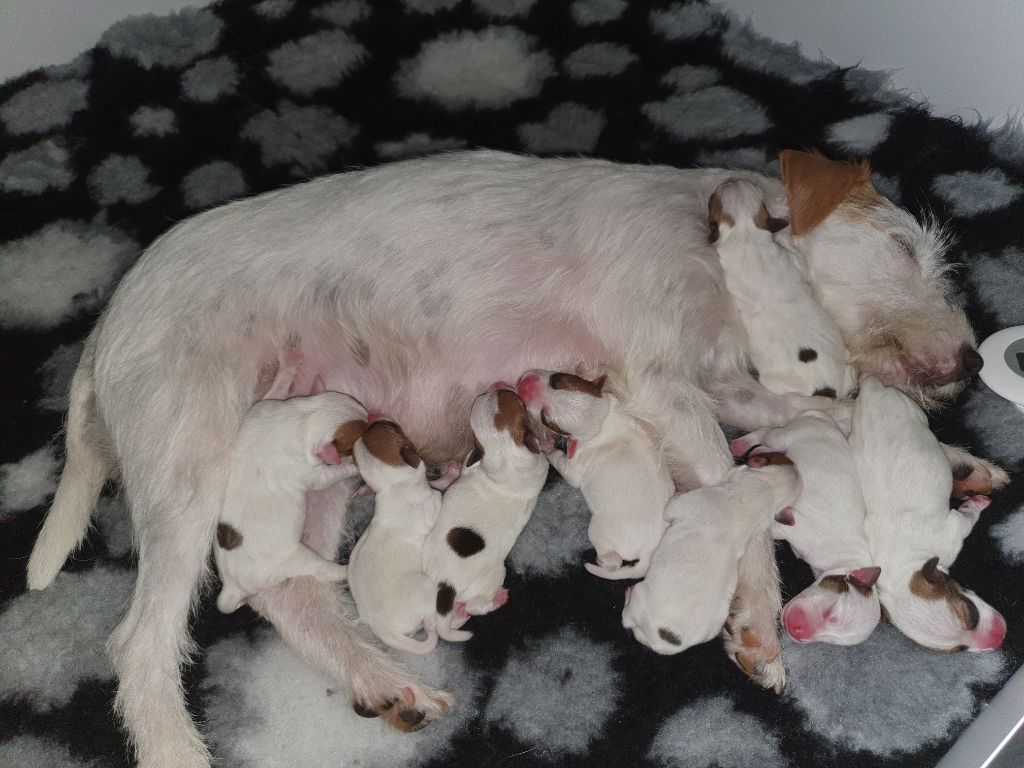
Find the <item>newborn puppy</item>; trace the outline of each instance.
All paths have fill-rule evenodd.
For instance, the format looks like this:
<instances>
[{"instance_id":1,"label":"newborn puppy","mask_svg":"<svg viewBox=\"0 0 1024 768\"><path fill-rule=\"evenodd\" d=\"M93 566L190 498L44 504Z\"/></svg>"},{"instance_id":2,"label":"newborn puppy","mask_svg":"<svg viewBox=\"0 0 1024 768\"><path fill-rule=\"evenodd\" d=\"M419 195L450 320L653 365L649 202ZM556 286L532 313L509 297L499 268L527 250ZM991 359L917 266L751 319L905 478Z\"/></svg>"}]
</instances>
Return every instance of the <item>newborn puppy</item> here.
<instances>
[{"instance_id":1,"label":"newborn puppy","mask_svg":"<svg viewBox=\"0 0 1024 768\"><path fill-rule=\"evenodd\" d=\"M782 428L760 430L733 441L730 446L734 456L749 456L748 465L755 466L763 460L759 454L767 451L782 452L795 464L803 487L793 509L779 516L773 527L773 537L788 541L795 554L811 566L817 581L787 603L782 613L782 623L791 637L800 642L818 641L844 645L858 644L870 635L880 619L879 597L873 586L881 571L873 562L864 525L865 509L852 449L832 417L821 411L807 411Z\"/></svg>"},{"instance_id":2,"label":"newborn puppy","mask_svg":"<svg viewBox=\"0 0 1024 768\"><path fill-rule=\"evenodd\" d=\"M441 506L441 493L431 488L426 477L426 466L400 428L390 421L375 421L355 445L353 455L363 479L376 493L374 517L352 552L348 568L349 586L362 619L383 642L399 650L420 654L427 653L436 646L439 634L447 640L467 640L471 633L452 630L446 624L438 625L434 608L435 586L422 569L424 542L437 520ZM423 626L428 638L421 641L411 637Z\"/></svg>"},{"instance_id":3,"label":"newborn puppy","mask_svg":"<svg viewBox=\"0 0 1024 768\"><path fill-rule=\"evenodd\" d=\"M531 428L531 420L523 402L515 392L501 389L478 396L472 407L470 420L477 446L468 458L460 478L445 492L438 521L428 537L423 555L424 570L437 586L436 609L442 623L447 620L453 628L459 627L472 615L483 615L496 609L507 601L508 593L502 586L505 575L504 561L530 516L547 476L548 463Z\"/></svg>"},{"instance_id":4,"label":"newborn puppy","mask_svg":"<svg viewBox=\"0 0 1024 768\"><path fill-rule=\"evenodd\" d=\"M325 581L345 580L346 568L324 558L300 542L305 520L307 491L322 490L358 473L350 457L353 444L366 428L366 412L357 401L341 393L325 392L313 396L256 402L248 412L239 431L232 454L229 475L213 550L223 585L216 604L223 613L232 613L249 597L294 576L314 576Z\"/></svg>"},{"instance_id":5,"label":"newborn puppy","mask_svg":"<svg viewBox=\"0 0 1024 768\"><path fill-rule=\"evenodd\" d=\"M984 651L1000 647L1006 631L1006 622L998 612L947 574L989 498L974 495L956 510L948 509L953 483L948 456L929 429L926 416L919 407L897 389L887 387L875 378L863 379L854 408L850 441L859 470L867 512L866 530L875 562L883 568L877 583L881 603L893 624L917 643L937 651Z\"/></svg>"},{"instance_id":6,"label":"newborn puppy","mask_svg":"<svg viewBox=\"0 0 1024 768\"><path fill-rule=\"evenodd\" d=\"M755 375L763 386L776 393L846 397L854 386L847 354L838 325L816 300L807 281L806 266L802 256L793 249L785 246L773 235L788 226L787 221L770 218L761 192L754 184L741 180L730 180L717 187L709 201L709 239L717 251L728 291L732 297L748 339L748 351Z\"/></svg>"},{"instance_id":7,"label":"newborn puppy","mask_svg":"<svg viewBox=\"0 0 1024 768\"><path fill-rule=\"evenodd\" d=\"M780 454L763 454L764 460L772 463L757 469L741 466L731 469L723 484L700 488L674 496L665 508L665 518L671 524L655 550L645 579L626 591L626 603L622 616L623 627L631 630L638 641L660 654L675 654L718 635L728 616L730 604L736 589L738 562L752 537L769 526L775 514L793 503L800 491L800 481L790 461Z\"/></svg>"},{"instance_id":8,"label":"newborn puppy","mask_svg":"<svg viewBox=\"0 0 1024 768\"><path fill-rule=\"evenodd\" d=\"M548 454L548 460L570 485L580 489L592 514L587 534L597 553L598 564L585 563L585 568L592 574L609 579L641 578L646 573L651 555L665 530L664 509L675 489L670 473L661 461L653 440L636 419L625 413L621 402L616 396L603 391L604 377L592 382L573 374L531 370L520 378L516 388L532 414L551 430L569 438L566 451L556 450Z\"/></svg>"}]
</instances>

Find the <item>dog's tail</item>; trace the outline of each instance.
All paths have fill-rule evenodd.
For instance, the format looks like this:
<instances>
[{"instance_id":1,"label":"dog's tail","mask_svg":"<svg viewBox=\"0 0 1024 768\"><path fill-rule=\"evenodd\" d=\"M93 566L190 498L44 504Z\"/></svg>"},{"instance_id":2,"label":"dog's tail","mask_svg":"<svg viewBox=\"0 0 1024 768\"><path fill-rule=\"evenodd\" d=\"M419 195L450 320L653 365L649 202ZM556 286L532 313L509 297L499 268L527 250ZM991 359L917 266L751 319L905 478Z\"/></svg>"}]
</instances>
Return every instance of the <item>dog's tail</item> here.
<instances>
[{"instance_id":1,"label":"dog's tail","mask_svg":"<svg viewBox=\"0 0 1024 768\"><path fill-rule=\"evenodd\" d=\"M66 460L54 500L28 562L27 581L29 589L43 589L52 582L70 554L85 536L96 502L105 482L112 476L114 468L104 448L103 428L96 410L95 391L93 337L89 337L71 384L69 407L66 428Z\"/></svg>"},{"instance_id":2,"label":"dog's tail","mask_svg":"<svg viewBox=\"0 0 1024 768\"><path fill-rule=\"evenodd\" d=\"M426 628L427 638L423 640L419 640L403 635L387 631L377 633L379 638L388 645L398 650L415 654L425 654L431 652L438 644L438 631L432 627Z\"/></svg>"},{"instance_id":3,"label":"dog's tail","mask_svg":"<svg viewBox=\"0 0 1024 768\"><path fill-rule=\"evenodd\" d=\"M633 564L613 570L609 570L597 564L589 563L584 563L584 566L588 572L598 577L610 580L633 579L640 579L644 577L649 567L649 557L639 559Z\"/></svg>"}]
</instances>

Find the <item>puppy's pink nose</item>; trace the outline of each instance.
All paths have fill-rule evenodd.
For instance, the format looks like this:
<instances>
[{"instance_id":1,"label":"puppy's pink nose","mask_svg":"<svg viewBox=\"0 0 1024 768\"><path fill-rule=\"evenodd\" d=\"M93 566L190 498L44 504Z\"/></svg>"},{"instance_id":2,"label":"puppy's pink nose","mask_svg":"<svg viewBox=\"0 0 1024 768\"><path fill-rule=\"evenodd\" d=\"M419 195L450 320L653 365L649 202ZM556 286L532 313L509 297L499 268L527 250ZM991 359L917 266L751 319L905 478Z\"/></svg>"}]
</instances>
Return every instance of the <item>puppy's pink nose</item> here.
<instances>
[{"instance_id":1,"label":"puppy's pink nose","mask_svg":"<svg viewBox=\"0 0 1024 768\"><path fill-rule=\"evenodd\" d=\"M813 625L806 613L798 606L791 606L786 609L783 614L783 623L786 630L794 640L801 642L805 642L813 639L815 633Z\"/></svg>"},{"instance_id":2,"label":"puppy's pink nose","mask_svg":"<svg viewBox=\"0 0 1024 768\"><path fill-rule=\"evenodd\" d=\"M734 457L742 457L747 449L746 444L743 438L737 438L730 442L729 446L731 452Z\"/></svg>"},{"instance_id":3,"label":"puppy's pink nose","mask_svg":"<svg viewBox=\"0 0 1024 768\"><path fill-rule=\"evenodd\" d=\"M371 424L384 418L383 414L379 412L367 412L367 423Z\"/></svg>"},{"instance_id":4,"label":"puppy's pink nose","mask_svg":"<svg viewBox=\"0 0 1024 768\"><path fill-rule=\"evenodd\" d=\"M1004 619L999 614L995 614L993 621L985 631L974 636L975 644L979 650L992 650L1001 647L1006 634L1007 627Z\"/></svg>"}]
</instances>

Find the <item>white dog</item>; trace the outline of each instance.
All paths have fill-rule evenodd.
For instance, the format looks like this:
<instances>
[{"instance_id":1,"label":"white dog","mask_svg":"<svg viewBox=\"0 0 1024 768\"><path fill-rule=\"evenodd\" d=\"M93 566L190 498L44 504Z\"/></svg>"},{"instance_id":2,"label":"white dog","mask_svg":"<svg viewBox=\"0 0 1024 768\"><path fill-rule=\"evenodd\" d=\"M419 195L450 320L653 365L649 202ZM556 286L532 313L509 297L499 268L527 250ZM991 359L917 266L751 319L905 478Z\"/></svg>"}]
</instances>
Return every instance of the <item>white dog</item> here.
<instances>
[{"instance_id":1,"label":"white dog","mask_svg":"<svg viewBox=\"0 0 1024 768\"><path fill-rule=\"evenodd\" d=\"M638 421L625 412L620 398L604 389L604 377L591 382L575 374L532 370L521 376L516 388L532 414L551 430L568 438L566 451L554 450L547 455L550 463L570 485L580 489L592 514L587 534L597 554L597 565L586 563L585 568L592 574L609 579L641 578L646 572L653 551L667 526L663 514L665 506L675 490L671 475L662 462L653 440Z\"/></svg>"},{"instance_id":2,"label":"white dog","mask_svg":"<svg viewBox=\"0 0 1024 768\"><path fill-rule=\"evenodd\" d=\"M947 574L989 498L975 495L955 511L948 508L953 484L949 456L930 431L925 414L907 396L872 377L862 380L855 406L850 441L860 473L867 510L866 529L875 562L883 568L877 584L882 605L893 624L915 642L938 651L988 650L1000 647L1006 631L1006 622L998 612Z\"/></svg>"},{"instance_id":3,"label":"white dog","mask_svg":"<svg viewBox=\"0 0 1024 768\"><path fill-rule=\"evenodd\" d=\"M520 397L508 389L499 389L479 396L472 407L470 419L477 446L467 461L460 477L445 493L439 518L428 538L423 553L424 570L437 586L437 606L442 624L447 616L450 626L459 627L469 616L487 614L507 602L509 592L502 586L506 573L504 561L531 515L547 476L548 465L537 438L532 432L529 415Z\"/></svg>"},{"instance_id":4,"label":"white dog","mask_svg":"<svg viewBox=\"0 0 1024 768\"><path fill-rule=\"evenodd\" d=\"M709 238L717 251L728 290L734 300L748 340L750 358L760 382L773 392L845 398L854 385L839 327L815 298L807 281L807 269L803 256L781 242L782 237L773 234L789 226L787 221L770 217L763 194L758 187L748 181L730 180L720 185L711 196L709 203Z\"/></svg>"},{"instance_id":5,"label":"white dog","mask_svg":"<svg viewBox=\"0 0 1024 768\"><path fill-rule=\"evenodd\" d=\"M352 442L366 425L366 411L349 396L334 392L325 392L314 396L256 402L244 419L231 455L231 465L214 547L215 557L223 587L216 604L223 613L232 613L251 596L291 578L309 575L328 582L346 579L346 568L324 557L300 542L306 516L307 492L325 489L358 473L350 457Z\"/></svg>"},{"instance_id":6,"label":"white dog","mask_svg":"<svg viewBox=\"0 0 1024 768\"><path fill-rule=\"evenodd\" d=\"M361 617L379 638L392 647L412 653L428 653L436 646L439 634L448 641L468 640L470 633L453 631L435 621L435 585L422 569L424 542L437 521L441 507L441 493L428 485L425 464L399 427L392 422L380 420L373 423L354 447L353 455L363 479L376 493L374 516L351 553L348 569L349 586ZM423 626L427 640L417 640L412 637Z\"/></svg>"},{"instance_id":7,"label":"white dog","mask_svg":"<svg viewBox=\"0 0 1024 768\"><path fill-rule=\"evenodd\" d=\"M188 618L207 568L234 439L247 409L271 387L283 349L299 348L310 375L399 421L427 462L439 467L465 457L473 445L467 418L474 396L497 378L512 379L526 369L572 370L577 363L603 364L631 383L623 398L631 413L653 425L674 480L684 487L718 483L734 464L716 418L749 429L782 424L823 399L770 393L747 373L745 342L714 251L707 243L708 198L723 181L740 175L763 190L771 216L789 218L794 244L807 260L816 295L838 322L858 368L909 389L922 401L951 397L979 366L966 316L944 299L942 236L872 190L869 168L788 150L780 156L783 181L751 173L622 165L594 159L542 159L485 151L446 154L327 177L232 203L183 221L155 242L122 281L86 345L71 387L64 473L27 571L30 588L46 588L86 532L96 499L108 477L122 480L141 554L134 598L109 646L120 682L116 702L143 768L207 768L210 758L183 699L178 666L189 651ZM345 617L333 586L300 577L250 600L305 660L348 692L354 701L404 731L415 711L427 722L446 711L451 698L427 685L359 633ZM766 533L745 552L725 649L731 659L741 651L760 660L759 684L782 674L775 626L780 597L771 541ZM342 536L346 491L338 488L311 496L303 539L317 552L332 557ZM741 627L758 628L760 645L744 644ZM393 704L408 688L416 704Z\"/></svg>"},{"instance_id":8,"label":"white dog","mask_svg":"<svg viewBox=\"0 0 1024 768\"><path fill-rule=\"evenodd\" d=\"M756 431L732 442L730 447L735 456L750 456L750 466L756 466L759 452L782 452L793 462L800 476L802 488L790 518L773 526L773 537L788 541L795 554L810 565L817 581L788 602L782 612L782 624L792 638L801 642L817 641L845 645L860 643L872 633L880 618L879 596L873 587L881 569L874 565L865 530L865 509L859 477L851 448L834 420L826 413L809 410L784 427Z\"/></svg>"},{"instance_id":9,"label":"white dog","mask_svg":"<svg viewBox=\"0 0 1024 768\"><path fill-rule=\"evenodd\" d=\"M638 641L660 654L674 654L715 637L725 624L738 580L737 565L750 540L758 531L769 528L775 514L792 504L801 489L797 473L781 454L764 454L767 460L776 455L780 463L753 469L743 466L732 469L724 483L679 494L670 501L664 512L669 528L655 550L645 579L627 590L622 625L631 630Z\"/></svg>"}]
</instances>

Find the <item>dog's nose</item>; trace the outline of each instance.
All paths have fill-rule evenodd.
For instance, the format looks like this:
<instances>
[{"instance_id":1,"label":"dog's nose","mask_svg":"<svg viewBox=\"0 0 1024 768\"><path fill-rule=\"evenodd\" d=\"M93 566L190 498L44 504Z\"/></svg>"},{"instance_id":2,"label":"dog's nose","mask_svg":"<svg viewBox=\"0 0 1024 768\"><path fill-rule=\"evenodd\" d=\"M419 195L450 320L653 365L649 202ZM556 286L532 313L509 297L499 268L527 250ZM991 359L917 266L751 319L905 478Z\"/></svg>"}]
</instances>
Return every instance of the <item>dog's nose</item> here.
<instances>
[{"instance_id":1,"label":"dog's nose","mask_svg":"<svg viewBox=\"0 0 1024 768\"><path fill-rule=\"evenodd\" d=\"M964 379L976 375L982 368L984 364L982 356L972 347L965 345L961 351L961 366Z\"/></svg>"}]
</instances>

